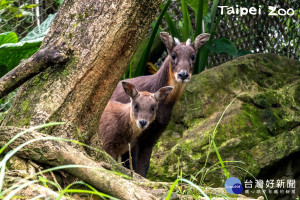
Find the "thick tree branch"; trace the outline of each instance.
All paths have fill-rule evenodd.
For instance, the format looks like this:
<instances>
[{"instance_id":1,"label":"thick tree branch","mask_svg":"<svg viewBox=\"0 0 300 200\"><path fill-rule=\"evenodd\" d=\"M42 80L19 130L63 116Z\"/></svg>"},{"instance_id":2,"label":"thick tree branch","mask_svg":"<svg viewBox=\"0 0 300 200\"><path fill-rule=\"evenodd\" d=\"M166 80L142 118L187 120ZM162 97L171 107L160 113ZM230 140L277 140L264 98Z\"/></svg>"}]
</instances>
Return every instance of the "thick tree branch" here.
<instances>
[{"instance_id":1,"label":"thick tree branch","mask_svg":"<svg viewBox=\"0 0 300 200\"><path fill-rule=\"evenodd\" d=\"M158 199L156 192L152 192L149 188L142 187L134 183L134 181L128 180L109 171L104 168L102 163L98 163L92 160L76 149L72 147L65 142L53 140L46 141L44 140L40 140L26 146L26 148L21 149L18 153L19 156L25 158L37 161L38 162L48 164L54 166L71 165L69 164L78 165L84 165L88 167L93 167L98 169L82 168L69 168L64 170L72 175L82 180L100 190L106 193L121 199L141 199L145 200L150 199ZM2 146L10 140L13 136L23 130L19 128L7 127L0 127L0 145ZM47 137L47 135L37 132L29 132L19 138L9 146L9 149L13 149L27 141L37 138ZM144 181L147 179L142 179L135 175L135 180Z\"/></svg>"},{"instance_id":2,"label":"thick tree branch","mask_svg":"<svg viewBox=\"0 0 300 200\"><path fill-rule=\"evenodd\" d=\"M43 71L51 65L66 62L69 58L71 51L67 46L65 42L61 42L63 43L50 45L41 49L26 60L22 62L15 68L5 75L0 79L0 99L6 95L37 74Z\"/></svg>"}]
</instances>

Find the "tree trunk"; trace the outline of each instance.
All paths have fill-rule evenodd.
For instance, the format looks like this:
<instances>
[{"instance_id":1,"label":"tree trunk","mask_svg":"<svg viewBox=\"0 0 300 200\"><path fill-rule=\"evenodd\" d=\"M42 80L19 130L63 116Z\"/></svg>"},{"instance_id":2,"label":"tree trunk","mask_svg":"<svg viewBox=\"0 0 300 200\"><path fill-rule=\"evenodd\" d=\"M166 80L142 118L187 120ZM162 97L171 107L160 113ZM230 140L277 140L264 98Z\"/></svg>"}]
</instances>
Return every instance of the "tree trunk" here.
<instances>
[{"instance_id":1,"label":"tree trunk","mask_svg":"<svg viewBox=\"0 0 300 200\"><path fill-rule=\"evenodd\" d=\"M64 63L46 62L49 67L25 83L19 90L12 106L1 125L4 126L15 126L19 127L30 126L56 121L62 121L67 123L63 126L59 126L47 129L44 132L51 135L74 139L87 142L92 135L98 133L98 123L102 112L116 85L120 79L137 47L153 19L160 4L161 0L126 0L122 1L116 0L111 1L97 0L66 0L60 9L54 21L48 34L44 40L41 49L46 49L54 46L65 45L65 52L73 52ZM30 65L32 58L21 65Z\"/></svg>"},{"instance_id":2,"label":"tree trunk","mask_svg":"<svg viewBox=\"0 0 300 200\"><path fill-rule=\"evenodd\" d=\"M0 80L0 95L3 96L13 89L25 82L19 89L12 106L2 122L0 129L0 136L1 146L8 142L17 132L12 133L7 126L12 126L22 128L52 122L67 122L63 125L42 129L43 134L78 140L87 143L93 134L98 134L98 126L101 115L115 87L121 78L138 46L153 20L162 0L114 0L110 1L100 0L65 0L52 24L49 32L44 40L40 50ZM25 151L19 151L18 156L55 166L67 164L77 164L104 168L104 163L98 163L89 158L77 145L70 146L59 142L44 141L28 146ZM105 192L116 196L122 199L158 199L132 181L127 180L114 174L101 171L72 168L65 170L69 173ZM9 148L13 148L27 140L37 137L46 136L39 133L22 136ZM108 157L103 157L103 152L100 160L114 164L111 166L117 166L115 161ZM116 170L124 173L125 168L118 166ZM135 180L139 176L135 174Z\"/></svg>"}]
</instances>

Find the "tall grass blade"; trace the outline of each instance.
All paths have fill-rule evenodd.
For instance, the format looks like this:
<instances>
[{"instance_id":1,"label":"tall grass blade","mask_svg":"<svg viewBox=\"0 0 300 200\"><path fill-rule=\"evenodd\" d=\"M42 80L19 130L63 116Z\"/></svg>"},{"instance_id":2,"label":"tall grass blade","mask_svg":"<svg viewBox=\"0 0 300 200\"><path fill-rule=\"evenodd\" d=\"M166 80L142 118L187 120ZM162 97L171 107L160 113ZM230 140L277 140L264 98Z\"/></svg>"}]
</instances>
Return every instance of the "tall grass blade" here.
<instances>
[{"instance_id":1,"label":"tall grass blade","mask_svg":"<svg viewBox=\"0 0 300 200\"><path fill-rule=\"evenodd\" d=\"M80 189L69 189L64 192L66 193L79 193L88 194L92 194L97 195L101 197L105 197L113 200L119 200L119 199L105 194L97 191L84 190Z\"/></svg>"},{"instance_id":2,"label":"tall grass blade","mask_svg":"<svg viewBox=\"0 0 300 200\"><path fill-rule=\"evenodd\" d=\"M178 185L179 179L176 179L170 188L167 196L165 200L170 200L172 193L173 192L175 187Z\"/></svg>"},{"instance_id":3,"label":"tall grass blade","mask_svg":"<svg viewBox=\"0 0 300 200\"><path fill-rule=\"evenodd\" d=\"M42 128L49 127L49 126L53 126L65 124L64 122L52 122L54 123L49 123L45 124L32 127L23 131L16 135L8 142L0 149L0 154L3 153L3 152L9 145L10 144L14 141L19 137L28 132Z\"/></svg>"},{"instance_id":4,"label":"tall grass blade","mask_svg":"<svg viewBox=\"0 0 300 200\"><path fill-rule=\"evenodd\" d=\"M0 194L2 192L2 188L5 175L5 172L6 162L2 162L4 163L0 165L2 166L0 166L1 167L0 176Z\"/></svg>"},{"instance_id":5,"label":"tall grass blade","mask_svg":"<svg viewBox=\"0 0 300 200\"><path fill-rule=\"evenodd\" d=\"M219 0L214 0L213 3L211 10L211 22L210 33L212 30L213 24L215 17L217 9L219 4ZM227 5L226 1L224 5ZM218 23L218 20L217 21Z\"/></svg>"},{"instance_id":6,"label":"tall grass blade","mask_svg":"<svg viewBox=\"0 0 300 200\"><path fill-rule=\"evenodd\" d=\"M223 15L218 15L218 18L215 20L216 13L219 2L219 0L214 0L213 2L211 14L211 23L209 28L209 32L211 35L209 41L206 43L211 45L214 38L215 33L218 26L221 20L222 16ZM197 56L197 60L196 61L194 70L194 74L196 74L200 73L205 70L205 68L208 62L208 58L210 51L204 46L205 47L201 47ZM225 0L223 5L227 5L228 1L229 0Z\"/></svg>"},{"instance_id":7,"label":"tall grass blade","mask_svg":"<svg viewBox=\"0 0 300 200\"><path fill-rule=\"evenodd\" d=\"M47 185L47 183L52 185L55 186L58 191L62 190L61 186L58 184L56 184L56 183L41 176L38 177L38 178L40 182L42 182L45 187L49 187Z\"/></svg>"},{"instance_id":8,"label":"tall grass blade","mask_svg":"<svg viewBox=\"0 0 300 200\"><path fill-rule=\"evenodd\" d=\"M196 25L195 36L199 36L197 35L201 34L202 30L202 24L203 16L204 10L203 12L204 6L204 1L206 0L198 0L200 1L198 5L198 9L197 13L198 11L197 15L195 12L195 16L197 16L196 21Z\"/></svg>"},{"instance_id":9,"label":"tall grass blade","mask_svg":"<svg viewBox=\"0 0 300 200\"><path fill-rule=\"evenodd\" d=\"M204 168L205 168L208 161L208 158L210 154L212 144L214 143L214 138L217 131L217 129L220 123L226 112L232 104L240 94L236 96L227 106L223 112L217 123L211 136L211 137L208 138L211 140L209 146L207 154L206 159L204 166ZM219 160L221 164L221 160L223 159ZM225 171L224 172L226 175ZM227 170L226 171L227 173Z\"/></svg>"},{"instance_id":10,"label":"tall grass blade","mask_svg":"<svg viewBox=\"0 0 300 200\"><path fill-rule=\"evenodd\" d=\"M229 178L229 174L228 171L227 171L223 161L220 155L217 147L214 141L214 139L212 139L213 148L215 149L217 156L221 165L225 175L227 179Z\"/></svg>"},{"instance_id":11,"label":"tall grass blade","mask_svg":"<svg viewBox=\"0 0 300 200\"><path fill-rule=\"evenodd\" d=\"M92 186L81 181L78 181L70 184L62 191L61 192L57 199L58 200L66 193L70 192L74 192L74 190L77 194L79 192L75 190L69 189L71 187L75 185L83 185L89 188L90 190L91 188L91 191L87 190L80 190L79 194L80 193L82 193L82 191L89 191L85 193L95 192L93 193L101 197L107 198L115 200L119 200L116 198L111 196L104 193L98 191L93 187Z\"/></svg>"},{"instance_id":12,"label":"tall grass blade","mask_svg":"<svg viewBox=\"0 0 300 200\"><path fill-rule=\"evenodd\" d=\"M140 76L144 74L145 67L148 59L153 42L159 28L159 26L163 18L163 17L167 10L171 2L171 0L168 0L164 8L160 14L158 19L151 34L151 36L148 43L146 48L144 52L143 53L142 57L140 60L137 68L134 75L135 77Z\"/></svg>"},{"instance_id":13,"label":"tall grass blade","mask_svg":"<svg viewBox=\"0 0 300 200\"><path fill-rule=\"evenodd\" d=\"M197 16L196 20L196 24L195 37L202 33L202 27L203 13L204 5L204 0L200 0L199 4L198 5L198 12L196 16ZM197 55L193 74L197 74L201 72L201 59L203 52L203 46L199 51Z\"/></svg>"},{"instance_id":14,"label":"tall grass blade","mask_svg":"<svg viewBox=\"0 0 300 200\"><path fill-rule=\"evenodd\" d=\"M5 157L1 160L0 165L1 170L0 181L0 192L2 191L2 187L4 179L5 173L5 169L7 161L17 152L22 148L27 145L33 142L44 139L45 140L56 140L59 138L51 137L46 137L42 138L38 138L30 140L24 143L6 154Z\"/></svg>"},{"instance_id":15,"label":"tall grass blade","mask_svg":"<svg viewBox=\"0 0 300 200\"><path fill-rule=\"evenodd\" d=\"M186 5L186 12L188 15L187 16L188 22L189 34L188 39L190 39L194 40L195 39L194 34L193 28L189 13L188 14L188 9Z\"/></svg>"},{"instance_id":16,"label":"tall grass blade","mask_svg":"<svg viewBox=\"0 0 300 200\"><path fill-rule=\"evenodd\" d=\"M201 188L192 182L186 179L181 178L180 181L184 182L190 185L195 188L208 200L210 200L210 199L204 192Z\"/></svg>"},{"instance_id":17,"label":"tall grass blade","mask_svg":"<svg viewBox=\"0 0 300 200\"><path fill-rule=\"evenodd\" d=\"M172 19L167 12L166 12L164 16L165 19L168 26L168 30L170 31L172 36L178 38L181 42L182 40L182 38L178 31L178 30L175 23Z\"/></svg>"},{"instance_id":18,"label":"tall grass blade","mask_svg":"<svg viewBox=\"0 0 300 200\"><path fill-rule=\"evenodd\" d=\"M40 194L42 195L39 195L35 197L30 199L31 200L35 200L42 199L44 199L42 198L47 196L44 194Z\"/></svg>"},{"instance_id":19,"label":"tall grass blade","mask_svg":"<svg viewBox=\"0 0 300 200\"><path fill-rule=\"evenodd\" d=\"M185 1L186 0L181 0L182 13L183 17L183 40L186 41L189 37L189 22L187 8Z\"/></svg>"}]
</instances>

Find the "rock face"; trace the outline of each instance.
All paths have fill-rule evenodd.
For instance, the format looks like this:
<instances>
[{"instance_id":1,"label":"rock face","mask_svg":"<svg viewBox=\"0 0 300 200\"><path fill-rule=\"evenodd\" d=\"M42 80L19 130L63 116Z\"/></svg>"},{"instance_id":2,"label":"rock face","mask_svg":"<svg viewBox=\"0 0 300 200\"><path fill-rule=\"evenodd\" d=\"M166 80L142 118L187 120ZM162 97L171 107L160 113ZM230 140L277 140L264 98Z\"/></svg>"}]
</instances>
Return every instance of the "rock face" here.
<instances>
[{"instance_id":1,"label":"rock face","mask_svg":"<svg viewBox=\"0 0 300 200\"><path fill-rule=\"evenodd\" d=\"M223 112L233 99L234 100L227 110L216 130L214 140L223 161L240 161L244 163L237 162L225 163L226 168L230 175L239 178L243 181L252 177L246 170L259 179L297 179L296 193L300 191L300 89L300 62L272 54L254 54L241 57L214 68L207 70L200 74L193 76L191 82L187 84L185 91L174 109L172 121L156 146L153 153L148 178L155 180L174 181L181 171L188 177L194 176L199 181L203 180L207 184L216 187L223 187L226 179L224 172L219 164L219 160L213 146L207 159L209 147L209 139L215 128Z\"/></svg>"}]
</instances>

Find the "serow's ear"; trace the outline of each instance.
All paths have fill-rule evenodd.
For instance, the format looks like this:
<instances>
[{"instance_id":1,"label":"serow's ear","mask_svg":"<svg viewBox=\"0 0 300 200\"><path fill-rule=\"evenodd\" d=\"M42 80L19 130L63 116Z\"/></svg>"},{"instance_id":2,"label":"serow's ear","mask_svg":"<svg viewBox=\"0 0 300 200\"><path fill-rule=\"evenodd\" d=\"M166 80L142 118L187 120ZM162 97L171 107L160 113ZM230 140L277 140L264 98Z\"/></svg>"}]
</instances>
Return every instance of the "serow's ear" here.
<instances>
[{"instance_id":1,"label":"serow's ear","mask_svg":"<svg viewBox=\"0 0 300 200\"><path fill-rule=\"evenodd\" d=\"M160 101L164 99L170 94L173 89L173 87L169 86L165 86L167 87L163 87L158 90L154 95L154 96L156 100L156 101Z\"/></svg>"},{"instance_id":2,"label":"serow's ear","mask_svg":"<svg viewBox=\"0 0 300 200\"><path fill-rule=\"evenodd\" d=\"M134 85L130 84L130 83L123 81L122 80L122 85L125 91L125 93L133 99L137 96L138 93Z\"/></svg>"},{"instance_id":3,"label":"serow's ear","mask_svg":"<svg viewBox=\"0 0 300 200\"><path fill-rule=\"evenodd\" d=\"M192 44L193 48L194 46L195 51L199 51L197 50L202 46L209 40L210 36L211 35L207 33L203 33L203 34L198 35L195 40Z\"/></svg>"},{"instance_id":4,"label":"serow's ear","mask_svg":"<svg viewBox=\"0 0 300 200\"><path fill-rule=\"evenodd\" d=\"M175 43L172 37L169 33L165 32L161 32L160 35L161 39L165 46L168 52L169 53L170 53L172 49L175 45Z\"/></svg>"}]
</instances>

